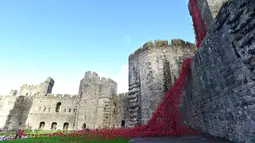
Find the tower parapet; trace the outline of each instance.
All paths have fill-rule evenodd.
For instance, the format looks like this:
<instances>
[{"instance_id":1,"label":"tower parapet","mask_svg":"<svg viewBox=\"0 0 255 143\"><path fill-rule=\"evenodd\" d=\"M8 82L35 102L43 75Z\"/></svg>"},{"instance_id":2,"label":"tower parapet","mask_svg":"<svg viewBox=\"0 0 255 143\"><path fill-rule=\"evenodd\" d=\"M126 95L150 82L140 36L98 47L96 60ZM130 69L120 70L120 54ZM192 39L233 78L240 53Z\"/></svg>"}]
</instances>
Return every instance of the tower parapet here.
<instances>
[{"instance_id":1,"label":"tower parapet","mask_svg":"<svg viewBox=\"0 0 255 143\"><path fill-rule=\"evenodd\" d=\"M158 40L150 41L146 42L143 46L139 48L133 53L129 56L129 58L133 58L132 57L140 54L148 50L152 50L156 48L157 49L172 49L174 53L175 52L179 49L189 49L192 51L190 52L195 52L196 50L195 44L194 44L190 42L185 41L181 39L172 39L170 43L169 44L168 40Z\"/></svg>"}]
</instances>

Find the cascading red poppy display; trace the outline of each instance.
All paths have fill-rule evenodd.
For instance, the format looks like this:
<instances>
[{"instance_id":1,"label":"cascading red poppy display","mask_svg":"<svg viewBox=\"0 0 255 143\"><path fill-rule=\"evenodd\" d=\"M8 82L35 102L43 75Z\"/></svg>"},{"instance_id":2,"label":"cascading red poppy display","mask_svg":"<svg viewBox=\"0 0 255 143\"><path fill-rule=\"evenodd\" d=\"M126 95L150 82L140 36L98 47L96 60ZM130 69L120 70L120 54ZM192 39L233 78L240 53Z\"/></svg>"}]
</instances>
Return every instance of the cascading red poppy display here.
<instances>
[{"instance_id":1,"label":"cascading red poppy display","mask_svg":"<svg viewBox=\"0 0 255 143\"><path fill-rule=\"evenodd\" d=\"M191 58L189 58L184 60L183 65L179 74L179 76L177 80L165 95L163 98L161 103L157 108L150 119L147 124L134 127L135 128L113 129L107 129L93 130L79 131L80 134L89 133L90 136L99 136L107 138L124 137L124 138L141 137L155 136L178 135L185 135L194 133L194 130L182 124L180 119L179 106L180 98L185 81L186 78L190 69Z\"/></svg>"},{"instance_id":2,"label":"cascading red poppy display","mask_svg":"<svg viewBox=\"0 0 255 143\"><path fill-rule=\"evenodd\" d=\"M193 23L194 30L195 34L196 44L197 48L199 48L203 40L206 35L207 31L206 30L205 23L202 18L200 11L198 7L197 0L189 0L190 7L190 11Z\"/></svg>"},{"instance_id":3,"label":"cascading red poppy display","mask_svg":"<svg viewBox=\"0 0 255 143\"><path fill-rule=\"evenodd\" d=\"M157 108L148 122L144 125L137 126L133 128L115 129L91 129L93 130L88 129L79 131L75 131L67 134L60 133L56 133L45 135L43 136L70 136L74 137L81 136L85 136L89 139L97 137L103 137L104 139L120 137L127 138L138 137L155 136L178 135L185 135L195 133L195 131L181 123L180 114L178 106L179 106L180 98L184 84L190 70L190 66L192 58L188 58L184 60L177 80L165 95L162 100L161 104ZM196 39L196 44L198 48L201 43L207 32L199 11L196 0L190 0L190 7L192 18Z\"/></svg>"}]
</instances>

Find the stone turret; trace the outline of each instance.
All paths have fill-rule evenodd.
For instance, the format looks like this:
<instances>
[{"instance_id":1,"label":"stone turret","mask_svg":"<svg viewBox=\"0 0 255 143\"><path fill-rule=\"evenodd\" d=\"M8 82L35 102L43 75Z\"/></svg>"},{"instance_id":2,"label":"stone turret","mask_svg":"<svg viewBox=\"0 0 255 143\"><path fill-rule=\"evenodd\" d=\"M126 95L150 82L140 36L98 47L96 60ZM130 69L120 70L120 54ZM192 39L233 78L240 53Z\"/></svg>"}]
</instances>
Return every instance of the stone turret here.
<instances>
[{"instance_id":1,"label":"stone turret","mask_svg":"<svg viewBox=\"0 0 255 143\"><path fill-rule=\"evenodd\" d=\"M178 75L183 59L193 56L196 51L195 45L189 42L186 42L180 39L173 39L170 44L167 40L158 40L146 42L141 48L137 49L134 53L129 56L129 94L127 97L129 101L128 109L129 123L128 121L129 126L133 126L138 123L146 123L158 105L162 98L164 94L168 89L175 81L177 79Z\"/></svg>"}]
</instances>

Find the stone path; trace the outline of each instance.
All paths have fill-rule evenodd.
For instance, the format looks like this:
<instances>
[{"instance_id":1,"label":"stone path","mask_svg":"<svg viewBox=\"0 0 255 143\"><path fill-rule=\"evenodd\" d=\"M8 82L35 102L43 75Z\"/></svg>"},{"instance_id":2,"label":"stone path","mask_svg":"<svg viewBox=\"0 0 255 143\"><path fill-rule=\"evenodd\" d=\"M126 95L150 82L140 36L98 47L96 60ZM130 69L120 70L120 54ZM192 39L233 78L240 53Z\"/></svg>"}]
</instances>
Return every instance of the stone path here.
<instances>
[{"instance_id":1,"label":"stone path","mask_svg":"<svg viewBox=\"0 0 255 143\"><path fill-rule=\"evenodd\" d=\"M223 139L211 137L211 136L203 134L199 134L199 135L186 136L178 137L153 137L139 138L135 138L129 141L129 143L234 143Z\"/></svg>"}]
</instances>

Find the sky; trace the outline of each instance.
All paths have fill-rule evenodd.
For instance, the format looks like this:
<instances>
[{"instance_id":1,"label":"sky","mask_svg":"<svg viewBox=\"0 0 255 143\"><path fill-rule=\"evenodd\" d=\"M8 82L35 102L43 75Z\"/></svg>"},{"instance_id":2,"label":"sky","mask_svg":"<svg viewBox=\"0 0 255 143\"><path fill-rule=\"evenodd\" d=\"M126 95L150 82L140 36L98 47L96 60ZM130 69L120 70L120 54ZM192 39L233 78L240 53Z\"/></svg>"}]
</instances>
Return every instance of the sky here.
<instances>
[{"instance_id":1,"label":"sky","mask_svg":"<svg viewBox=\"0 0 255 143\"><path fill-rule=\"evenodd\" d=\"M19 90L19 87L23 84L37 84L42 82L49 76L55 80L55 84L53 89L53 93L70 94L77 94L80 80L83 78L86 71L95 71L101 76L111 78L118 83L118 93L124 92L128 92L128 56L141 46L147 41L152 40L170 40L175 38L179 38L190 42L194 42L194 35L191 18L188 11L188 4L187 0L21 0L0 0L0 95L6 95L13 89Z\"/></svg>"}]
</instances>

